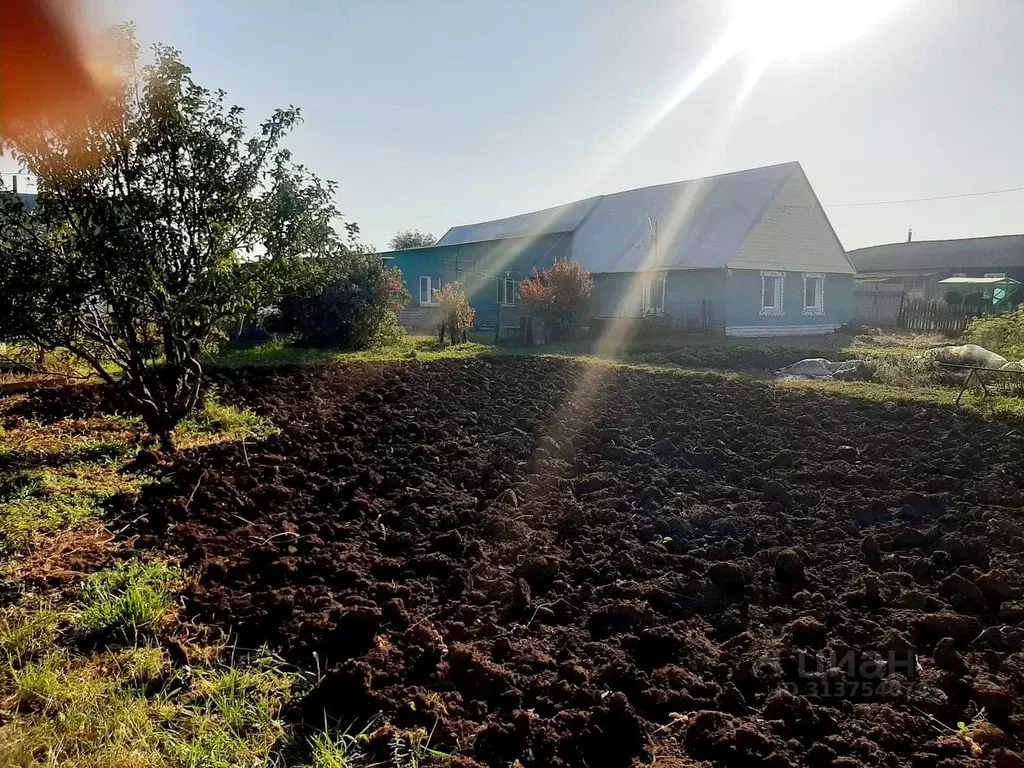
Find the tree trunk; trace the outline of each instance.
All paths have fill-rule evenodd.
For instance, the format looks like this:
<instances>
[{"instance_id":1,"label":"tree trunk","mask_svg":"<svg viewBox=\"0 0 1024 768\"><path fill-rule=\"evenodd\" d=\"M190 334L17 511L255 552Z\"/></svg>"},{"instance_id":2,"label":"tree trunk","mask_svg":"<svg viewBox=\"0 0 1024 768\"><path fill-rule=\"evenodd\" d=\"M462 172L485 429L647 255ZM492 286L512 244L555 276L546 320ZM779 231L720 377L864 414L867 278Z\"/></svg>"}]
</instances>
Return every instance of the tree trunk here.
<instances>
[{"instance_id":1,"label":"tree trunk","mask_svg":"<svg viewBox=\"0 0 1024 768\"><path fill-rule=\"evenodd\" d=\"M176 446L174 440L173 428L157 434L156 435L158 442L159 450L163 452L172 453L176 452Z\"/></svg>"}]
</instances>

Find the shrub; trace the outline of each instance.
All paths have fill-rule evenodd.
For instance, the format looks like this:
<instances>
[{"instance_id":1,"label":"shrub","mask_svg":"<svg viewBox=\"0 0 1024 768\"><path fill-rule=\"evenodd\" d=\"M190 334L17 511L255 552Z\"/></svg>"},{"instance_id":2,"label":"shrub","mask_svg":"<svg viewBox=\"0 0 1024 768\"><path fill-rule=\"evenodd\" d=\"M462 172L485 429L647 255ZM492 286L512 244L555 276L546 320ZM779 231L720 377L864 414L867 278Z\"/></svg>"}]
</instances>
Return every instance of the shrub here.
<instances>
[{"instance_id":1,"label":"shrub","mask_svg":"<svg viewBox=\"0 0 1024 768\"><path fill-rule=\"evenodd\" d=\"M379 256L366 252L350 251L341 254L315 259L309 259L284 293L276 312L269 324L272 330L292 334L299 345L304 346L353 350L384 346L399 342L404 334L397 317L409 299L399 270L384 267Z\"/></svg>"},{"instance_id":2,"label":"shrub","mask_svg":"<svg viewBox=\"0 0 1024 768\"><path fill-rule=\"evenodd\" d=\"M535 268L533 276L524 281L520 288L521 301L528 312L539 317L544 321L548 338L557 341L569 340L588 315L591 307L593 290L593 283L590 273L574 262L560 261L539 273Z\"/></svg>"},{"instance_id":3,"label":"shrub","mask_svg":"<svg viewBox=\"0 0 1024 768\"><path fill-rule=\"evenodd\" d=\"M470 305L462 284L458 282L453 282L445 285L434 294L440 306L441 320L439 331L439 340L443 342L446 328L454 345L466 341L466 333L471 326L475 317L475 311Z\"/></svg>"},{"instance_id":4,"label":"shrub","mask_svg":"<svg viewBox=\"0 0 1024 768\"><path fill-rule=\"evenodd\" d=\"M1013 312L976 318L972 320L963 335L969 342L977 344L1011 359L1021 359L1024 355L1024 305Z\"/></svg>"}]
</instances>

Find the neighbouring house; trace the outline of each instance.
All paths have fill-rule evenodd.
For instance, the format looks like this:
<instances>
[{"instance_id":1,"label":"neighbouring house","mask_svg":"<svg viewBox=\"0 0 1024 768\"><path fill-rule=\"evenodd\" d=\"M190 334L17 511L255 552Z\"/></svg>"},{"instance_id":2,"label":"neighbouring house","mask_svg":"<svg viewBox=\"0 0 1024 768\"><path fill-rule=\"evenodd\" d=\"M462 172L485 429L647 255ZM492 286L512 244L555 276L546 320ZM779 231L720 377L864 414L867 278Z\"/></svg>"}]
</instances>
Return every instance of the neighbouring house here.
<instances>
[{"instance_id":1,"label":"neighbouring house","mask_svg":"<svg viewBox=\"0 0 1024 768\"><path fill-rule=\"evenodd\" d=\"M37 200L37 183L34 177L23 177L19 189L19 176L25 176L21 174L0 173L0 191L7 192L12 192L20 197L24 205L26 210L32 210Z\"/></svg>"},{"instance_id":2,"label":"neighbouring house","mask_svg":"<svg viewBox=\"0 0 1024 768\"><path fill-rule=\"evenodd\" d=\"M402 316L408 327L430 328L438 322L434 291L449 280L463 280L480 327L518 327L518 284L537 268L542 269L563 258L577 262L593 274L596 319L643 318L654 314L681 325L712 327L733 337L828 333L851 321L854 270L799 162L782 164L599 196L542 211L450 229L434 246L384 253L402 271L413 300Z\"/></svg>"},{"instance_id":3,"label":"neighbouring house","mask_svg":"<svg viewBox=\"0 0 1024 768\"><path fill-rule=\"evenodd\" d=\"M1024 234L936 241L912 241L880 245L852 250L848 254L858 273L857 282L865 286L874 285L896 286L909 299L943 300L954 284L941 282L949 278L974 278L989 279L992 283L976 283L982 291L994 286L998 288L1002 279L1024 282Z\"/></svg>"}]
</instances>

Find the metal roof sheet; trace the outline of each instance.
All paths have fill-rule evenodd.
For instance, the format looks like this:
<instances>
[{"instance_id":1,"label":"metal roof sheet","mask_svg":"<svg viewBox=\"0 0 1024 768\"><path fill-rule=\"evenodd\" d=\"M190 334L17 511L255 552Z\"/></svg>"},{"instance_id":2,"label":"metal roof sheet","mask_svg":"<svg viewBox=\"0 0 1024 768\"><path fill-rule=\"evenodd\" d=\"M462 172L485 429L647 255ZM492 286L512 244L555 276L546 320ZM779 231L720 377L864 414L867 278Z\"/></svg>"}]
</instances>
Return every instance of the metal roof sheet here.
<instances>
[{"instance_id":1,"label":"metal roof sheet","mask_svg":"<svg viewBox=\"0 0 1024 768\"><path fill-rule=\"evenodd\" d=\"M937 281L938 284L953 285L999 285L1003 284L1012 285L1019 285L1020 283L1012 278L1002 277L951 277L943 279Z\"/></svg>"},{"instance_id":2,"label":"metal roof sheet","mask_svg":"<svg viewBox=\"0 0 1024 768\"><path fill-rule=\"evenodd\" d=\"M574 231L581 222L593 208L599 198L595 197L539 211L491 221L468 225L453 227L437 242L438 246L461 244L472 242L534 236Z\"/></svg>"},{"instance_id":3,"label":"metal roof sheet","mask_svg":"<svg viewBox=\"0 0 1024 768\"><path fill-rule=\"evenodd\" d=\"M849 251L848 255L859 272L870 272L896 270L951 269L982 267L1024 267L1024 235L1004 235L991 237L930 241L917 241L879 245Z\"/></svg>"},{"instance_id":4,"label":"metal roof sheet","mask_svg":"<svg viewBox=\"0 0 1024 768\"><path fill-rule=\"evenodd\" d=\"M572 259L591 272L628 272L646 268L721 268L727 266L786 180L798 166L795 162L710 177L644 188L603 196L573 236ZM658 254L654 257L649 218L658 223Z\"/></svg>"}]
</instances>

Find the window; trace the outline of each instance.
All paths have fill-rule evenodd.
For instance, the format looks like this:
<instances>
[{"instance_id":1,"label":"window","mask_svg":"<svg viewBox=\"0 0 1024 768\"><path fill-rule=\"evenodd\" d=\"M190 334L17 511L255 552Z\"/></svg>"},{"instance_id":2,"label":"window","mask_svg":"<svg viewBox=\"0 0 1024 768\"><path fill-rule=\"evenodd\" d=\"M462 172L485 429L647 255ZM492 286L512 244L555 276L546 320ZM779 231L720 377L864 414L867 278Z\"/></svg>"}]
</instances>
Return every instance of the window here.
<instances>
[{"instance_id":1,"label":"window","mask_svg":"<svg viewBox=\"0 0 1024 768\"><path fill-rule=\"evenodd\" d=\"M984 276L986 278L1006 278L1006 272L994 272L992 273L985 273Z\"/></svg>"},{"instance_id":2,"label":"window","mask_svg":"<svg viewBox=\"0 0 1024 768\"><path fill-rule=\"evenodd\" d=\"M642 283L642 309L645 314L661 314L664 308L664 275L644 277Z\"/></svg>"},{"instance_id":3,"label":"window","mask_svg":"<svg viewBox=\"0 0 1024 768\"><path fill-rule=\"evenodd\" d=\"M760 314L764 316L782 316L784 312L783 308L784 290L784 272L764 271L760 274L762 278L761 305Z\"/></svg>"},{"instance_id":4,"label":"window","mask_svg":"<svg viewBox=\"0 0 1024 768\"><path fill-rule=\"evenodd\" d=\"M434 305L437 303L435 293L441 288L441 278L438 276L421 276L419 279L419 303L422 305Z\"/></svg>"},{"instance_id":5,"label":"window","mask_svg":"<svg viewBox=\"0 0 1024 768\"><path fill-rule=\"evenodd\" d=\"M824 283L825 278L824 274L807 273L803 275L804 289L804 304L802 314L807 315L824 315L824 303L823 299Z\"/></svg>"},{"instance_id":6,"label":"window","mask_svg":"<svg viewBox=\"0 0 1024 768\"><path fill-rule=\"evenodd\" d=\"M519 285L515 279L510 276L505 278L497 280L497 299L499 304L509 306L515 305L519 303Z\"/></svg>"}]
</instances>

